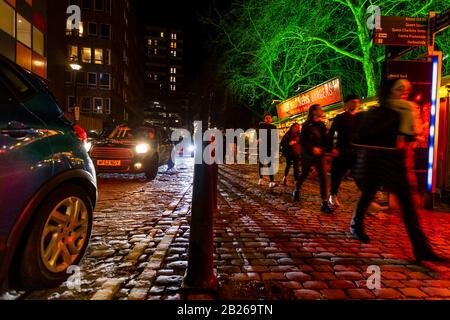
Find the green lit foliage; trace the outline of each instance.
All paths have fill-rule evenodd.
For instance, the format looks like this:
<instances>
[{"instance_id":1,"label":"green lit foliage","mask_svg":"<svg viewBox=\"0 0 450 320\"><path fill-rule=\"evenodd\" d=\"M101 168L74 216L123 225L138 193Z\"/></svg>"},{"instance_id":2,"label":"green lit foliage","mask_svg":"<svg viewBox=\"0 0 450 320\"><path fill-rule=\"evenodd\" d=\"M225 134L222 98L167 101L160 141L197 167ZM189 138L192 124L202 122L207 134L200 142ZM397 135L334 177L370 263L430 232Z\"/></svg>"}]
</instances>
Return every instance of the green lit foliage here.
<instances>
[{"instance_id":1,"label":"green lit foliage","mask_svg":"<svg viewBox=\"0 0 450 320\"><path fill-rule=\"evenodd\" d=\"M383 15L426 17L429 11L441 12L450 6L450 0L379 0L375 1L361 0L236 0L227 14L217 13L206 20L207 25L215 27L217 34L214 44L222 57L222 73L234 94L242 98L251 106L266 111L273 108L272 100L283 100L333 77L340 76L343 81L345 94L351 92L364 96L372 96L376 94L379 81L381 64L384 60L385 47L373 45L372 31L368 30L366 23L370 15L366 11L370 5L380 6ZM438 35L437 46L447 55L450 51L450 40L447 32ZM449 59L446 59L444 70L449 70Z\"/></svg>"}]
</instances>

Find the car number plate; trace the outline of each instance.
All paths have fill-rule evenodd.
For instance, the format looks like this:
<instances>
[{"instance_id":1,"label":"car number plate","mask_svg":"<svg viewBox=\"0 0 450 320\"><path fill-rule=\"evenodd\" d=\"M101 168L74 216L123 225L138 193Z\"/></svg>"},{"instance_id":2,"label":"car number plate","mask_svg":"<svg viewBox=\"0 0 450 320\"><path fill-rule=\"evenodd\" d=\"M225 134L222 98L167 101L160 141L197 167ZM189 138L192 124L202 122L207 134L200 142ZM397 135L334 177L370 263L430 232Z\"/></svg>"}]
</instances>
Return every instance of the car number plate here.
<instances>
[{"instance_id":1,"label":"car number plate","mask_svg":"<svg viewBox=\"0 0 450 320\"><path fill-rule=\"evenodd\" d=\"M121 161L119 160L97 160L97 165L100 166L105 166L114 167L121 166Z\"/></svg>"}]
</instances>

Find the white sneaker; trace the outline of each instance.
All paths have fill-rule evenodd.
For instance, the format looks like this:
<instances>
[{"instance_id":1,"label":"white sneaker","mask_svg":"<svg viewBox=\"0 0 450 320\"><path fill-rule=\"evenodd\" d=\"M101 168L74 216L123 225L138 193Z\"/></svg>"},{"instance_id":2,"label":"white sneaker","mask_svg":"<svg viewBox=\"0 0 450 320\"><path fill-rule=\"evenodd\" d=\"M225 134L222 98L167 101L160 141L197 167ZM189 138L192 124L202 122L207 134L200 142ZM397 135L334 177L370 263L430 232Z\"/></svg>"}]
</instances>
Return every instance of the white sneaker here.
<instances>
[{"instance_id":1,"label":"white sneaker","mask_svg":"<svg viewBox=\"0 0 450 320\"><path fill-rule=\"evenodd\" d=\"M338 196L330 196L329 200L329 204L332 206L336 207L340 207L342 206L337 197Z\"/></svg>"},{"instance_id":2,"label":"white sneaker","mask_svg":"<svg viewBox=\"0 0 450 320\"><path fill-rule=\"evenodd\" d=\"M259 179L258 184L259 186L263 186L264 184L264 180L263 179Z\"/></svg>"},{"instance_id":3,"label":"white sneaker","mask_svg":"<svg viewBox=\"0 0 450 320\"><path fill-rule=\"evenodd\" d=\"M270 182L269 184L269 188L271 188L271 189L276 187L278 185L274 182Z\"/></svg>"}]
</instances>

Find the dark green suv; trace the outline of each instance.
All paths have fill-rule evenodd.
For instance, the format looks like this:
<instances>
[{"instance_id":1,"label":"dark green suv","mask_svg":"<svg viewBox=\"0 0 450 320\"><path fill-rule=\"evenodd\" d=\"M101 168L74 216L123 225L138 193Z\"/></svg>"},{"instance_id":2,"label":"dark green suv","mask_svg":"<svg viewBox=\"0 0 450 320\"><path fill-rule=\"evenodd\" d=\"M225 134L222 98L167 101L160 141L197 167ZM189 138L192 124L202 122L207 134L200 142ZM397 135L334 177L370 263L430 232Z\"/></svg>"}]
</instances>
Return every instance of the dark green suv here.
<instances>
[{"instance_id":1,"label":"dark green suv","mask_svg":"<svg viewBox=\"0 0 450 320\"><path fill-rule=\"evenodd\" d=\"M97 197L96 176L94 167L85 147L86 133L83 129L69 122L42 81L0 55L0 283L8 282L10 287L36 289L56 286L68 277L67 269L71 266L79 263L88 245L92 226L93 212Z\"/></svg>"}]
</instances>

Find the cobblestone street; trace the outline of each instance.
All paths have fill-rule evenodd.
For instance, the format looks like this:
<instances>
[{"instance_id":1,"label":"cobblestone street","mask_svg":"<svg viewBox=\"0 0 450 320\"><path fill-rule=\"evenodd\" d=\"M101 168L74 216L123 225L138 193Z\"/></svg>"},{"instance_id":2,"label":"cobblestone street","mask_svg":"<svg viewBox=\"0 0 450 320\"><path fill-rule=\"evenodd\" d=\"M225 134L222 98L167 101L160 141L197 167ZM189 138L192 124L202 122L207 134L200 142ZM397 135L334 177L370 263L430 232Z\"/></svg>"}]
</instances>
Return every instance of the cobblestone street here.
<instances>
[{"instance_id":1,"label":"cobblestone street","mask_svg":"<svg viewBox=\"0 0 450 320\"><path fill-rule=\"evenodd\" d=\"M291 177L287 187L279 186L271 193L266 187L257 186L257 169L253 166L222 166L219 171L219 211L214 219L215 262L219 283L218 298L223 300L332 299L450 299L450 264L434 263L419 264L414 261L411 247L399 212L393 211L371 215L367 217L367 232L373 241L368 245L348 237L348 230L353 208L358 195L352 181L344 181L340 198L344 206L331 215L321 214L318 183L310 178L303 188L303 203L292 203L291 196L293 182ZM180 288L187 265L187 256L189 241L189 221L193 175L192 159L186 158L178 163L176 169L167 172L163 167L156 180L149 183L143 179L122 175L99 176L99 200L95 213L95 221L90 247L81 265L82 277L81 290L68 289L65 285L53 290L19 294L20 299L109 300L183 300ZM421 222L436 252L450 260L450 213L421 212ZM381 290L368 290L367 283L369 266L378 266L381 271ZM282 180L280 171L276 181Z\"/></svg>"}]
</instances>

